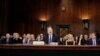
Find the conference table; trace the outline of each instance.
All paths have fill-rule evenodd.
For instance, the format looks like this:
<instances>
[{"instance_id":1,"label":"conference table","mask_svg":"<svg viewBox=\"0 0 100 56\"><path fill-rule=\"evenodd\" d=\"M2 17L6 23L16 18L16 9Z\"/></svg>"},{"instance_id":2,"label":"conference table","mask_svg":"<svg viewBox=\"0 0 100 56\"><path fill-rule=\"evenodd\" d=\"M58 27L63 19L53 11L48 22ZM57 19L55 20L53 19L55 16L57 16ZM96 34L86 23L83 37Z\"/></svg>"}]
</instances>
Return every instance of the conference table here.
<instances>
[{"instance_id":1,"label":"conference table","mask_svg":"<svg viewBox=\"0 0 100 56\"><path fill-rule=\"evenodd\" d=\"M64 45L30 45L16 44L1 44L0 47L0 49L25 49L38 50L59 50L57 51L64 50L100 50L100 46L96 46L88 45L73 45L75 46L71 45L66 45L68 46Z\"/></svg>"},{"instance_id":2,"label":"conference table","mask_svg":"<svg viewBox=\"0 0 100 56\"><path fill-rule=\"evenodd\" d=\"M76 46L68 45L69 46L63 45L30 45L16 44L0 44L0 54L1 52L0 56L4 56L3 55L5 56L12 55L16 56L14 55L18 56L23 55L25 56L30 55L30 56L37 55L35 56L44 55L48 55L46 56L51 55L55 55L60 56L64 55L62 56L66 55L64 56L69 55L88 55L86 54L91 55L92 54L93 55L97 54L100 55L100 46L96 46L86 45L81 46L83 45L74 45Z\"/></svg>"}]
</instances>

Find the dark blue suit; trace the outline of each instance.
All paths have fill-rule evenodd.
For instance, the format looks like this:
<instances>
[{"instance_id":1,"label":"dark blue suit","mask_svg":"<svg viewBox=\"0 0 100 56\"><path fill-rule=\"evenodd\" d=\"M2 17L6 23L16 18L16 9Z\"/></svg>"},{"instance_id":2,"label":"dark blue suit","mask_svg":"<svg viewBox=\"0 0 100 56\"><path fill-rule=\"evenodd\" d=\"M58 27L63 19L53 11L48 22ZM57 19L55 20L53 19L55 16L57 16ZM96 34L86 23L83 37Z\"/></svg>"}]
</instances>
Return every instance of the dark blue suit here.
<instances>
[{"instance_id":1,"label":"dark blue suit","mask_svg":"<svg viewBox=\"0 0 100 56\"><path fill-rule=\"evenodd\" d=\"M14 42L12 40L14 39L10 38L9 37L8 42L6 38L2 38L4 39L1 39L1 44L12 44Z\"/></svg>"},{"instance_id":2,"label":"dark blue suit","mask_svg":"<svg viewBox=\"0 0 100 56\"><path fill-rule=\"evenodd\" d=\"M89 45L93 45L93 43L92 39L89 39L87 43ZM99 45L99 41L100 43L99 39L95 39L96 41L96 45Z\"/></svg>"},{"instance_id":3,"label":"dark blue suit","mask_svg":"<svg viewBox=\"0 0 100 56\"><path fill-rule=\"evenodd\" d=\"M59 38L53 34L52 38L52 42L58 42L59 44ZM44 37L43 39L44 41L47 45L49 42L49 35L48 34L45 36Z\"/></svg>"}]
</instances>

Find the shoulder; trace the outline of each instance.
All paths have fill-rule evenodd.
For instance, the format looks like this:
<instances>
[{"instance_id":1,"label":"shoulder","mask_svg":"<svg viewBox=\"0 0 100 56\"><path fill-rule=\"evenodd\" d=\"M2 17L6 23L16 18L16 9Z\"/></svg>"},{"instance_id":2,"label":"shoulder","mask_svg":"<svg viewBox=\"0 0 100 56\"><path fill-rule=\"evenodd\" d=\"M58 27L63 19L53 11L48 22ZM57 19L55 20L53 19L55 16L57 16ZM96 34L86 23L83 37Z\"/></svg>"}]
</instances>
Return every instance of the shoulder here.
<instances>
[{"instance_id":1,"label":"shoulder","mask_svg":"<svg viewBox=\"0 0 100 56\"><path fill-rule=\"evenodd\" d=\"M49 35L47 34L45 35L43 36L46 37Z\"/></svg>"},{"instance_id":2,"label":"shoulder","mask_svg":"<svg viewBox=\"0 0 100 56\"><path fill-rule=\"evenodd\" d=\"M49 34L44 35L43 39L44 38L45 40L48 36L48 35Z\"/></svg>"}]
</instances>

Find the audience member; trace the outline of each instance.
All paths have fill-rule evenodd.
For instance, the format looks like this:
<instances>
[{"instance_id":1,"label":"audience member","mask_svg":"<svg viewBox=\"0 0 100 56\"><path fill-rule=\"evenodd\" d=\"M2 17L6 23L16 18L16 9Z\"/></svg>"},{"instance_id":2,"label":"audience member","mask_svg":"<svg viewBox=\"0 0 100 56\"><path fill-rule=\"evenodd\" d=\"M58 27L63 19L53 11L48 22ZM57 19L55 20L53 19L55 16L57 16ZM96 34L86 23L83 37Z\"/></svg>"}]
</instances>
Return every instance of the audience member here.
<instances>
[{"instance_id":1,"label":"audience member","mask_svg":"<svg viewBox=\"0 0 100 56\"><path fill-rule=\"evenodd\" d=\"M87 45L88 39L88 35L82 35L80 41L80 45Z\"/></svg>"},{"instance_id":2,"label":"audience member","mask_svg":"<svg viewBox=\"0 0 100 56\"><path fill-rule=\"evenodd\" d=\"M4 35L1 40L1 44L12 44L13 42L12 43L13 40L8 32L5 37Z\"/></svg>"},{"instance_id":3,"label":"audience member","mask_svg":"<svg viewBox=\"0 0 100 56\"><path fill-rule=\"evenodd\" d=\"M38 35L36 39L35 40L35 35L33 34L23 34L22 38L19 34L20 33L13 33L13 35L10 35L8 32L6 35L2 35L0 39L0 44L33 44L33 41L43 41L47 44L53 44L53 46L55 42L56 43L63 45L91 45L96 46L100 44L100 39L98 38L96 38L100 35L94 32L89 34L89 36L87 35L82 35L82 34L78 37L79 36L74 37L76 36L73 36L73 34L68 34L62 38L59 38L55 35L51 26L50 26L48 27L47 28L47 34L44 36L42 33Z\"/></svg>"},{"instance_id":4,"label":"audience member","mask_svg":"<svg viewBox=\"0 0 100 56\"><path fill-rule=\"evenodd\" d=\"M13 43L16 44L21 44L22 43L22 39L19 34L20 33L13 33Z\"/></svg>"},{"instance_id":5,"label":"audience member","mask_svg":"<svg viewBox=\"0 0 100 56\"><path fill-rule=\"evenodd\" d=\"M67 37L67 39L65 43L67 45L75 45L75 42L73 34L68 34Z\"/></svg>"},{"instance_id":6,"label":"audience member","mask_svg":"<svg viewBox=\"0 0 100 56\"><path fill-rule=\"evenodd\" d=\"M26 34L23 34L23 38L22 42L23 44L27 44L27 42L28 38L27 38Z\"/></svg>"},{"instance_id":7,"label":"audience member","mask_svg":"<svg viewBox=\"0 0 100 56\"><path fill-rule=\"evenodd\" d=\"M99 45L99 40L97 38L95 33L93 32L94 33L90 33L88 43L88 45L93 45L94 46Z\"/></svg>"},{"instance_id":8,"label":"audience member","mask_svg":"<svg viewBox=\"0 0 100 56\"><path fill-rule=\"evenodd\" d=\"M43 37L44 37L42 33L38 35L36 39L38 41L43 41Z\"/></svg>"}]
</instances>

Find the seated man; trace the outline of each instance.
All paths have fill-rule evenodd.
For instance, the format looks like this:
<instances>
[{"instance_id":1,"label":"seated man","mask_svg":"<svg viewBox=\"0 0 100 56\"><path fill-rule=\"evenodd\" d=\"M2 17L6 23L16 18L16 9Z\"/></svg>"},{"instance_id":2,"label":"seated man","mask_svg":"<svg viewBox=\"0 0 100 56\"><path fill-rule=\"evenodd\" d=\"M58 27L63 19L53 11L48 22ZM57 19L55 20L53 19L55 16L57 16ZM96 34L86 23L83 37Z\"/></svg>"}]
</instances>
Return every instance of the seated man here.
<instances>
[{"instance_id":1,"label":"seated man","mask_svg":"<svg viewBox=\"0 0 100 56\"><path fill-rule=\"evenodd\" d=\"M43 37L45 38L43 39L46 44L51 44L55 42L56 43L60 42L59 41L59 38L58 37L54 35L53 30L51 26L47 27L47 35ZM55 43L54 45L56 45Z\"/></svg>"},{"instance_id":2,"label":"seated man","mask_svg":"<svg viewBox=\"0 0 100 56\"><path fill-rule=\"evenodd\" d=\"M35 42L35 35L33 34L27 34L26 36L22 36L24 37L22 42L24 43L22 44L32 44L33 42L34 40Z\"/></svg>"},{"instance_id":3,"label":"seated man","mask_svg":"<svg viewBox=\"0 0 100 56\"><path fill-rule=\"evenodd\" d=\"M88 45L93 45L94 46L99 45L99 39L96 38L96 34L95 33L91 33L89 37L91 38L88 40Z\"/></svg>"},{"instance_id":4,"label":"seated man","mask_svg":"<svg viewBox=\"0 0 100 56\"><path fill-rule=\"evenodd\" d=\"M7 32L6 36L3 37L0 42L2 43L0 44L12 44L13 43L12 40L14 39L12 39L10 34L8 33Z\"/></svg>"}]
</instances>

